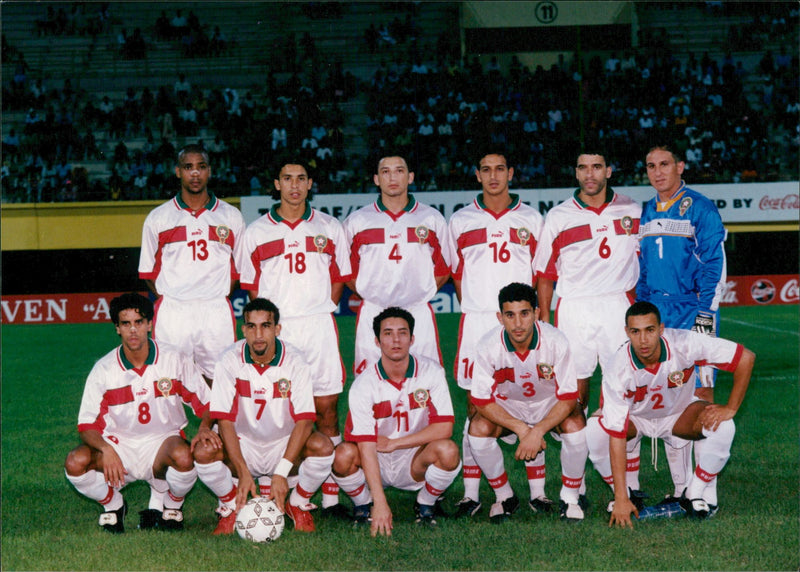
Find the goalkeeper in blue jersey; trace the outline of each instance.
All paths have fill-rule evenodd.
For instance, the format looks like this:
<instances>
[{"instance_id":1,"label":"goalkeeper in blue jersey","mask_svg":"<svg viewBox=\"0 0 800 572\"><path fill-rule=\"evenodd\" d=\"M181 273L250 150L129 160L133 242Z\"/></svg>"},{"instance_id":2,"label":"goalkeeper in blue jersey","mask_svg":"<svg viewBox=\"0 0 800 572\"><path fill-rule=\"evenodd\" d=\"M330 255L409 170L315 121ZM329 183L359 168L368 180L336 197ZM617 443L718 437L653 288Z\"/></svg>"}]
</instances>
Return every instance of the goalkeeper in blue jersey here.
<instances>
[{"instance_id":1,"label":"goalkeeper in blue jersey","mask_svg":"<svg viewBox=\"0 0 800 572\"><path fill-rule=\"evenodd\" d=\"M652 302L659 308L665 326L680 329L689 329L716 337L719 314L719 302L726 282L726 265L724 247L726 232L717 208L712 201L698 192L687 187L681 176L685 168L685 163L672 147L660 145L650 149L645 160L648 179L658 195L645 204L640 222L640 274L637 285L637 299ZM690 453L666 448L675 487L675 496L679 496L691 470ZM696 396L713 404L713 393L715 370L709 367L698 368Z\"/></svg>"}]
</instances>

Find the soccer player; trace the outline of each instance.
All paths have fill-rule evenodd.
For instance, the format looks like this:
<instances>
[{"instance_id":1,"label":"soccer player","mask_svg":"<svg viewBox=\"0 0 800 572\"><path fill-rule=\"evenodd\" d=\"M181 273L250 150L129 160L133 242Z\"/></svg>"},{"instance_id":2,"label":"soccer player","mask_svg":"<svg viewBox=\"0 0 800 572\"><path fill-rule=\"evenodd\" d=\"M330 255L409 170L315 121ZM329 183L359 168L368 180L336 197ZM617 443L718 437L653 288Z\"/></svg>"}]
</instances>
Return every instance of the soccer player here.
<instances>
[{"instance_id":1,"label":"soccer player","mask_svg":"<svg viewBox=\"0 0 800 572\"><path fill-rule=\"evenodd\" d=\"M577 156L575 174L579 186L571 198L556 206L547 213L533 265L537 279L536 285L542 321L549 322L555 281L559 298L553 324L566 335L572 349L572 356L578 378L579 402L587 415L590 392L589 383L599 361L602 370L606 371L616 350L626 341L622 316L634 299L634 291L639 274L638 235L641 207L629 197L614 192L608 182L613 173L603 152L588 149ZM639 449L631 452L628 466L629 486L638 493Z\"/></svg>"},{"instance_id":2,"label":"soccer player","mask_svg":"<svg viewBox=\"0 0 800 572\"><path fill-rule=\"evenodd\" d=\"M140 513L139 529L183 530L182 501L197 479L191 452L198 445L211 449L221 447L219 436L211 430L208 409L210 391L196 366L179 351L149 338L154 310L150 300L132 292L115 298L110 302L110 315L122 344L97 361L88 376L79 412L78 431L82 443L68 454L65 464L66 477L81 494L100 503L105 508L98 522L105 530L114 533L124 533L124 520L128 506L119 489L136 480L152 481L159 479L167 484L166 494ZM197 433L190 444L184 440L182 430L188 424L183 405L191 406L195 414L202 419Z\"/></svg>"},{"instance_id":3,"label":"soccer player","mask_svg":"<svg viewBox=\"0 0 800 572\"><path fill-rule=\"evenodd\" d=\"M602 416L589 419L587 434L591 460L605 481L613 487L615 499L609 526L632 527L630 515L639 513L628 497L626 487L615 487L614 483L625 481L626 440L628 449L644 435L665 440L676 448L683 448L694 440L698 456L697 466L679 502L688 516L701 519L713 516L718 510L716 488L709 486L727 462L735 432L734 417L744 399L756 356L749 350L734 342L681 329L665 328L658 308L650 302L636 302L626 311L626 333L629 341L616 353L609 372L604 372L602 387ZM716 405L700 399L694 394L696 367L705 363L733 373L733 386L726 405Z\"/></svg>"},{"instance_id":4,"label":"soccer player","mask_svg":"<svg viewBox=\"0 0 800 572\"><path fill-rule=\"evenodd\" d=\"M560 493L560 514L563 519L574 521L584 520L584 511L579 502L579 493L588 452L585 437L586 422L582 408L578 406L577 380L569 343L564 334L549 324L540 321L536 291L530 284L512 283L499 290L497 318L501 325L494 328L479 341L472 386L471 399L477 410L470 421L469 432L470 445L474 456L494 491L496 499L490 510L490 521L498 523L508 519L518 508L520 503L509 483L498 438L515 437L519 440L514 459L525 461L535 460L547 446L543 438L548 432L561 441L562 487ZM529 504L536 513L540 510L532 498Z\"/></svg>"},{"instance_id":5,"label":"soccer player","mask_svg":"<svg viewBox=\"0 0 800 572\"><path fill-rule=\"evenodd\" d=\"M217 419L223 448L197 447L193 453L199 478L220 500L218 525L212 534L233 534L236 511L246 503L248 495L259 496L260 490L254 479L264 476L272 477L268 495L289 516L297 531L314 532L315 524L309 511L316 507L308 501L330 474L333 460L333 445L328 437L313 429L315 414L312 389L308 366L299 350L285 343L278 337L281 330L279 309L269 300L257 298L245 305L243 331L245 339L237 342L221 355L215 370L214 384L211 393L211 418ZM291 494L286 502L291 480L292 484ZM233 477L238 478L238 485L234 484Z\"/></svg>"},{"instance_id":6,"label":"soccer player","mask_svg":"<svg viewBox=\"0 0 800 572\"><path fill-rule=\"evenodd\" d=\"M661 145L651 148L646 157L647 176L658 195L646 203L642 213L640 233L640 274L637 286L637 300L650 301L659 308L666 327L688 329L716 337L716 327L719 317L719 304L726 280L726 268L724 246L726 232L717 209L713 202L699 193L687 187L681 177L685 167L684 162L671 146ZM673 497L679 496L691 471L691 447L676 451L667 445L666 449L675 488ZM713 402L714 369L702 367L698 373L696 384L698 396L709 402Z\"/></svg>"},{"instance_id":7,"label":"soccer player","mask_svg":"<svg viewBox=\"0 0 800 572\"><path fill-rule=\"evenodd\" d=\"M514 172L504 151L492 150L481 155L475 175L483 190L473 202L457 211L451 216L448 227L454 285L462 313L459 331L458 347L454 368L458 386L467 391L468 419L474 412L469 396L478 340L491 328L497 325L495 301L501 288L512 281L533 284L534 278L531 266L543 222L542 216L537 210L521 202L518 195L510 193L509 188ZM462 445L464 496L458 504L457 516L475 515L481 508L478 495L481 472L470 451L467 420L463 432ZM527 465L532 498L544 498L544 462L539 466Z\"/></svg>"},{"instance_id":8,"label":"soccer player","mask_svg":"<svg viewBox=\"0 0 800 572\"><path fill-rule=\"evenodd\" d=\"M414 340L415 319L411 313L398 307L390 307L379 313L373 320L374 341L382 356L355 379L349 393L349 412L346 425L346 441L337 446L333 472L338 483L354 502L354 519L356 524L370 523L371 535L391 535L393 517L384 492L386 486L418 491L414 507L417 523L424 526L437 527L436 516L440 514L439 499L458 474L461 466L457 444L451 439L454 420L453 409L443 368L437 362L409 353Z\"/></svg>"},{"instance_id":9,"label":"soccer player","mask_svg":"<svg viewBox=\"0 0 800 572\"><path fill-rule=\"evenodd\" d=\"M333 315L350 272L349 251L341 223L337 219L310 207L309 202L313 182L305 163L292 161L282 164L275 180L272 198L279 201L269 212L250 225L244 235L239 264L242 288L248 290L251 299L258 297L269 299L281 309L281 339L300 350L309 364L314 396L317 429L331 439L336 446L341 441L337 411L338 396L344 388L345 372L338 346L338 335ZM339 514L342 508L338 503L338 488L331 478L323 486L323 513Z\"/></svg>"},{"instance_id":10,"label":"soccer player","mask_svg":"<svg viewBox=\"0 0 800 572\"><path fill-rule=\"evenodd\" d=\"M350 214L343 223L350 250L352 277L347 285L363 299L357 317L355 349L355 374L363 372L369 363L374 363L381 357L371 331L372 319L383 309L390 306L401 306L413 314L417 325L415 354L442 363L435 318L429 302L448 279L450 270L447 225L445 219L436 209L418 202L407 190L415 178L403 157L391 155L381 158L373 181L381 189L378 200Z\"/></svg>"}]
</instances>

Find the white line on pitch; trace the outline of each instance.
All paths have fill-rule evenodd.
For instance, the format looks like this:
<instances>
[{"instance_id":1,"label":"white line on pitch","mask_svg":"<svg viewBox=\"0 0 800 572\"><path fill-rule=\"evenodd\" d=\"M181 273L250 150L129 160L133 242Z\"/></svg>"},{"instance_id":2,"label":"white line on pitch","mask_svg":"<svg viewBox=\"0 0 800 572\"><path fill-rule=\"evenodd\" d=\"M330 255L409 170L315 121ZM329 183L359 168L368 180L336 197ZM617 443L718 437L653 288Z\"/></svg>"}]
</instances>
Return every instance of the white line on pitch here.
<instances>
[{"instance_id":1,"label":"white line on pitch","mask_svg":"<svg viewBox=\"0 0 800 572\"><path fill-rule=\"evenodd\" d=\"M751 328L764 330L778 333L794 335L795 336L800 336L800 332L778 328L774 328L744 321L737 320L729 318L720 318L724 322L730 322L736 324L747 326Z\"/></svg>"}]
</instances>

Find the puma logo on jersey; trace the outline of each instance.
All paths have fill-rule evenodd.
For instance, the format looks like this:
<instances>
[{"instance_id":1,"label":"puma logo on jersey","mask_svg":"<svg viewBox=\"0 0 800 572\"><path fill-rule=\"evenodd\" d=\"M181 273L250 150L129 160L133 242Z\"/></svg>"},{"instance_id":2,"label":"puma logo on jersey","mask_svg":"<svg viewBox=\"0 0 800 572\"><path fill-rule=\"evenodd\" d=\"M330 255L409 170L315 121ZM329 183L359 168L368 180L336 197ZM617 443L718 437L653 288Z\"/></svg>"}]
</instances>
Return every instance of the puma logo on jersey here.
<instances>
[{"instance_id":1,"label":"puma logo on jersey","mask_svg":"<svg viewBox=\"0 0 800 572\"><path fill-rule=\"evenodd\" d=\"M532 375L530 372L526 372L520 375L520 379L529 379L533 376Z\"/></svg>"},{"instance_id":2,"label":"puma logo on jersey","mask_svg":"<svg viewBox=\"0 0 800 572\"><path fill-rule=\"evenodd\" d=\"M603 226L596 229L596 232L607 232L608 230L608 226L606 225Z\"/></svg>"},{"instance_id":3,"label":"puma logo on jersey","mask_svg":"<svg viewBox=\"0 0 800 572\"><path fill-rule=\"evenodd\" d=\"M191 236L199 236L203 234L203 232L201 229L197 229L191 233Z\"/></svg>"},{"instance_id":4,"label":"puma logo on jersey","mask_svg":"<svg viewBox=\"0 0 800 572\"><path fill-rule=\"evenodd\" d=\"M254 394L258 395L262 395L266 394L266 390L263 388L262 388L254 391Z\"/></svg>"},{"instance_id":5,"label":"puma logo on jersey","mask_svg":"<svg viewBox=\"0 0 800 572\"><path fill-rule=\"evenodd\" d=\"M137 397L138 396L145 396L148 394L148 390L146 389L142 389L136 392Z\"/></svg>"},{"instance_id":6,"label":"puma logo on jersey","mask_svg":"<svg viewBox=\"0 0 800 572\"><path fill-rule=\"evenodd\" d=\"M287 245L287 248L297 248L300 246L299 241L294 241L294 242Z\"/></svg>"},{"instance_id":7,"label":"puma logo on jersey","mask_svg":"<svg viewBox=\"0 0 800 572\"><path fill-rule=\"evenodd\" d=\"M390 239L399 239L401 236L400 232L395 234L390 234Z\"/></svg>"},{"instance_id":8,"label":"puma logo on jersey","mask_svg":"<svg viewBox=\"0 0 800 572\"><path fill-rule=\"evenodd\" d=\"M495 232L491 234L491 237L494 238L502 238L504 235L505 234L501 231L497 232Z\"/></svg>"}]
</instances>

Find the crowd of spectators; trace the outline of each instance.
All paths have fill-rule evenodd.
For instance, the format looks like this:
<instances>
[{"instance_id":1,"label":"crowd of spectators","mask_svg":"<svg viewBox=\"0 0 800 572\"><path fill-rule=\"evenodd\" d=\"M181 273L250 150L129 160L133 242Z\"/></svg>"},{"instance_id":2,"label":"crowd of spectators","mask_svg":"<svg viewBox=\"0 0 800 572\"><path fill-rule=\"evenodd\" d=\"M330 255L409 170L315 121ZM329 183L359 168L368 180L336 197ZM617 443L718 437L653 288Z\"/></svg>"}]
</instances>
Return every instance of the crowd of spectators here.
<instances>
[{"instance_id":1,"label":"crowd of spectators","mask_svg":"<svg viewBox=\"0 0 800 572\"><path fill-rule=\"evenodd\" d=\"M515 57L502 64L495 57L484 63L477 57L460 58L457 41L444 31L432 46L419 37L412 10L365 30L363 49L382 58L370 81L361 83L338 61L324 61L311 34L286 33L283 48L269 54L261 84L245 89L207 85L202 77L179 74L173 84L127 88L123 97L100 96L73 88L69 79L58 86L45 85L41 77L32 78L24 56L3 40L3 58L15 70L3 84L3 111L24 112L24 119L3 134L2 190L4 202L129 199L164 199L176 191L173 171L176 147L195 141L208 148L213 165L211 186L220 195L262 194L271 184L271 166L299 153L313 167L317 192L357 192L371 190L371 170L382 149L394 149L410 158L418 190L465 188L473 175L475 150L489 142L506 148L515 166L515 185L535 188L573 185L573 165L563 159L574 155L580 138L599 141L613 161L615 185L647 184L642 159L650 141L670 141L687 156L686 179L691 182L765 181L798 176L798 102L797 8L784 14L760 15L728 36L727 47L734 48L732 36L763 40L765 35L780 41L778 50L763 50L756 65L727 53L721 58L708 54L674 53L665 29L642 29L637 49L560 59L556 65L531 70ZM186 57L215 56L228 43L217 25L209 38L195 14L177 11L171 19L164 10L152 27L158 41L182 43ZM367 94L366 156L350 153L344 137L346 118L341 106L361 91ZM74 14L86 14L89 6L110 21L109 5L78 4L56 10L49 6L45 22L72 22L40 26L43 34L81 33ZM71 168L75 163L104 163L107 180L97 179L85 167ZM317 17L341 17L331 6L332 12Z\"/></svg>"}]
</instances>

